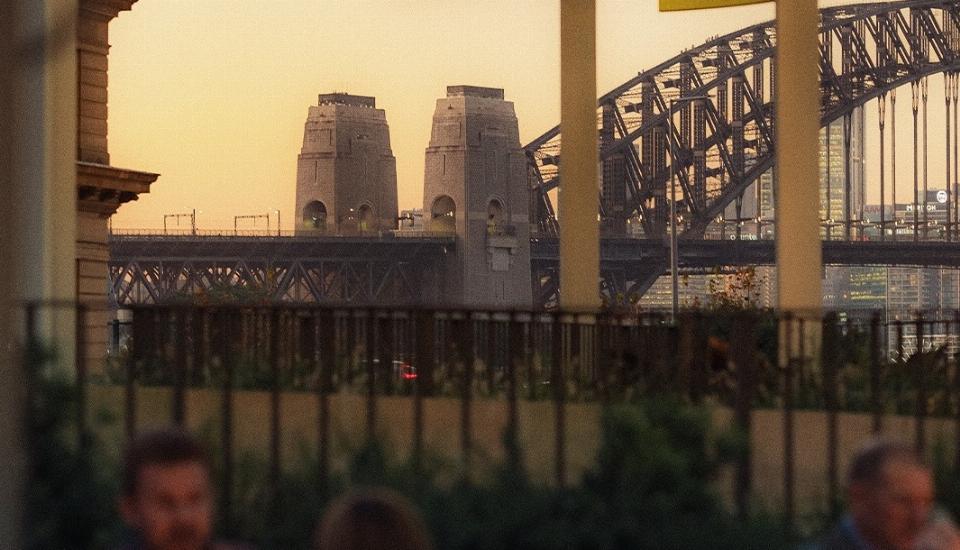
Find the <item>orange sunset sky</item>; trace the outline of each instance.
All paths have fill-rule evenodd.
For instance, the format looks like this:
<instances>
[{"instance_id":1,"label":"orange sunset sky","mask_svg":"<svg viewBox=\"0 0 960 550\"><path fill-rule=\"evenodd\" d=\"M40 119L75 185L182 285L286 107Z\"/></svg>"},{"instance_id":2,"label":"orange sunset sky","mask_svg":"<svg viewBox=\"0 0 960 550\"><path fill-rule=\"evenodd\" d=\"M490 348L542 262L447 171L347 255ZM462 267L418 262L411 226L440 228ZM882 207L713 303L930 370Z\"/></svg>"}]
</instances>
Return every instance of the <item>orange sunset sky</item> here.
<instances>
[{"instance_id":1,"label":"orange sunset sky","mask_svg":"<svg viewBox=\"0 0 960 550\"><path fill-rule=\"evenodd\" d=\"M198 210L199 229L233 228L233 216L270 213L272 228L279 208L283 229L294 227L295 170L308 106L316 103L317 94L337 91L376 96L378 107L386 110L397 167L400 208L421 207L424 158L435 100L445 94L446 85L463 84L500 87L515 105L524 144L559 122L559 2L555 0L341 0L140 0L111 24L109 145L112 165L161 173L150 194L122 207L113 220L114 228L159 228L165 214ZM707 39L774 16L774 4L692 12L658 13L655 0L598 0L598 93L606 92L639 72ZM932 145L942 142L942 123L935 114L943 103L942 80L933 80L930 87ZM898 103L898 125L905 145L911 137L908 90ZM897 168L904 183L912 176L909 150L903 147ZM931 189L944 179L932 154ZM874 130L876 105L869 106L867 127ZM255 228L248 220L241 228Z\"/></svg>"}]
</instances>

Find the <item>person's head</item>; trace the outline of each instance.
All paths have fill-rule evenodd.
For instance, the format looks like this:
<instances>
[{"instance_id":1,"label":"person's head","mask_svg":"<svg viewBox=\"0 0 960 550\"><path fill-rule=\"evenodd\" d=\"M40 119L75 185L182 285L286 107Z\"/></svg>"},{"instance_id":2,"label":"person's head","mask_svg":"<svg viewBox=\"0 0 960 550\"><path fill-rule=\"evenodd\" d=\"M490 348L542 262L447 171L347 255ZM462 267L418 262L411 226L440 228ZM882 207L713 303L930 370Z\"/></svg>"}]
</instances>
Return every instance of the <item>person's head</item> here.
<instances>
[{"instance_id":1,"label":"person's head","mask_svg":"<svg viewBox=\"0 0 960 550\"><path fill-rule=\"evenodd\" d=\"M424 522L411 503L399 495L385 490L370 490L345 495L331 503L324 514L319 525L316 538L316 549L321 550L378 550L388 548L392 550L429 550L432 545Z\"/></svg>"},{"instance_id":2,"label":"person's head","mask_svg":"<svg viewBox=\"0 0 960 550\"><path fill-rule=\"evenodd\" d=\"M142 434L131 443L124 454L120 503L120 510L124 521L138 532L147 548L154 550L200 550L210 541L212 534L213 500L208 456L202 445L187 433L173 428Z\"/></svg>"},{"instance_id":3,"label":"person's head","mask_svg":"<svg viewBox=\"0 0 960 550\"><path fill-rule=\"evenodd\" d=\"M850 513L859 532L868 541L879 548L903 550L910 548L926 523L933 505L934 491L931 471L911 448L899 443L877 441L869 444L859 451L851 463L848 478L848 496Z\"/></svg>"}]
</instances>

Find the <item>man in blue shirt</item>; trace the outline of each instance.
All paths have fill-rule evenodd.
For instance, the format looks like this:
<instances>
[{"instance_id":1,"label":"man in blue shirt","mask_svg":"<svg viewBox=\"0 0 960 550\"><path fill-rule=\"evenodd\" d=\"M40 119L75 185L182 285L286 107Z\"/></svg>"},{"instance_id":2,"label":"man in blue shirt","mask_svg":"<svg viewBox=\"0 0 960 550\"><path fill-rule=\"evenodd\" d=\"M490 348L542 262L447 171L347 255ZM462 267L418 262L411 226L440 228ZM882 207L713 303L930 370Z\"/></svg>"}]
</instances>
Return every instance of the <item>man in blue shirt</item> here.
<instances>
[{"instance_id":1,"label":"man in blue shirt","mask_svg":"<svg viewBox=\"0 0 960 550\"><path fill-rule=\"evenodd\" d=\"M910 447L899 443L878 441L867 445L853 458L848 475L848 512L835 528L820 544L820 550L960 550L960 537L953 525L945 515L940 518L933 518L934 488L932 472Z\"/></svg>"}]
</instances>

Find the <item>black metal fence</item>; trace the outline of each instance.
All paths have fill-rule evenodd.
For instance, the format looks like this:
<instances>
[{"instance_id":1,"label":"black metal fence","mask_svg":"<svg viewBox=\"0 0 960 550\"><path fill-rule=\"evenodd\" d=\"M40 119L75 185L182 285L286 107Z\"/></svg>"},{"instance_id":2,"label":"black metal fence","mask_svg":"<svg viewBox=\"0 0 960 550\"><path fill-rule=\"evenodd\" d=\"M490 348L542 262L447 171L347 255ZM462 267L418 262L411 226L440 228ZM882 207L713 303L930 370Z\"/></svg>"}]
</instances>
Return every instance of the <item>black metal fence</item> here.
<instances>
[{"instance_id":1,"label":"black metal fence","mask_svg":"<svg viewBox=\"0 0 960 550\"><path fill-rule=\"evenodd\" d=\"M565 416L568 402L586 401L608 403L671 393L696 403L705 401L731 407L736 426L750 434L752 411L761 407L783 409L784 512L789 521L795 514L795 410L826 410L829 501L838 502L838 414L845 411L870 413L874 432L880 432L887 414L913 415L917 449L924 451L926 420L931 416L954 418L960 441L960 375L957 358L960 312L948 318L916 315L905 321L884 319L879 312L859 318L809 317L769 312L685 312L673 322L667 315L579 314L551 312L355 308L269 305L260 306L162 306L133 308L130 327L117 327L119 347L97 381L124 385L123 425L128 438L136 432L138 394L142 386L158 385L172 388L171 423L185 424L188 388L211 388L221 392L219 459L224 466L222 511L230 518L233 485L235 392L246 388L270 392L269 485L275 489L281 476L281 397L284 392L309 392L317 396L318 488L323 491L331 470L330 396L345 389L365 395L365 432L371 438L377 433L377 406L381 396L406 395L412 398L413 431L412 458L416 468L424 453L424 399L441 395L460 399L459 444L464 474L470 473L474 428L471 403L476 399L501 398L506 409L506 460L519 460L518 400L551 400L554 418L553 479L561 487L568 482L567 448ZM753 477L749 451L736 464L735 503L740 514L747 514ZM79 352L77 374L80 389L92 382ZM37 305L27 308L27 334L32 334ZM81 397L77 415L86 418L85 400Z\"/></svg>"}]
</instances>

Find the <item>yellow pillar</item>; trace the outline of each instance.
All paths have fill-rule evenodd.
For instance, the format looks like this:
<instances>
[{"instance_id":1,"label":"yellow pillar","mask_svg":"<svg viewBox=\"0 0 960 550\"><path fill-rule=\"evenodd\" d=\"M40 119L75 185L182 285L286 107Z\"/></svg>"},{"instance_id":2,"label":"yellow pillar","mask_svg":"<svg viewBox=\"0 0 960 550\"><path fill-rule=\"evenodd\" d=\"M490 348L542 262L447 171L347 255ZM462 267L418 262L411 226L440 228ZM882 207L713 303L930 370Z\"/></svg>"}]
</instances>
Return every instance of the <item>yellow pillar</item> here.
<instances>
[{"instance_id":1,"label":"yellow pillar","mask_svg":"<svg viewBox=\"0 0 960 550\"><path fill-rule=\"evenodd\" d=\"M23 338L23 316L18 304L26 300L72 300L75 293L76 171L77 80L76 41L77 0L38 0L11 3L0 20L0 123L0 184L4 194L0 207L3 229L0 233L0 442L0 537L5 547L20 548L24 464L24 373L15 346ZM40 317L42 334L56 344L64 365L71 368L74 351L74 313L68 310Z\"/></svg>"},{"instance_id":2,"label":"yellow pillar","mask_svg":"<svg viewBox=\"0 0 960 550\"><path fill-rule=\"evenodd\" d=\"M782 310L814 315L818 315L822 305L822 246L819 235L819 189L818 156L819 104L818 59L818 17L816 0L777 1L777 80L776 93L777 173L778 177L777 200L776 252L778 293L778 307Z\"/></svg>"},{"instance_id":3,"label":"yellow pillar","mask_svg":"<svg viewBox=\"0 0 960 550\"><path fill-rule=\"evenodd\" d=\"M561 0L561 120L562 142L560 169L561 183L559 194L560 243L560 308L571 311L591 311L599 308L599 211L597 174L598 166L596 70L596 19L595 0Z\"/></svg>"}]
</instances>

